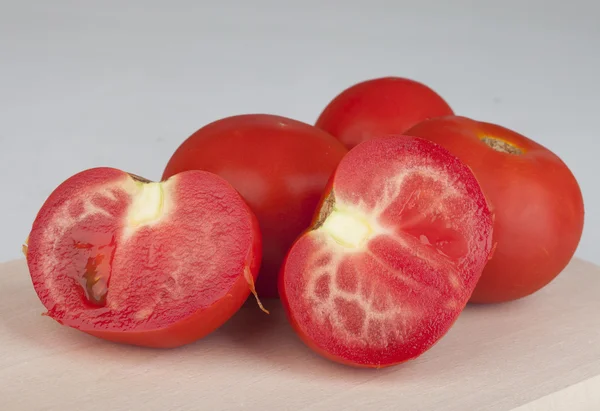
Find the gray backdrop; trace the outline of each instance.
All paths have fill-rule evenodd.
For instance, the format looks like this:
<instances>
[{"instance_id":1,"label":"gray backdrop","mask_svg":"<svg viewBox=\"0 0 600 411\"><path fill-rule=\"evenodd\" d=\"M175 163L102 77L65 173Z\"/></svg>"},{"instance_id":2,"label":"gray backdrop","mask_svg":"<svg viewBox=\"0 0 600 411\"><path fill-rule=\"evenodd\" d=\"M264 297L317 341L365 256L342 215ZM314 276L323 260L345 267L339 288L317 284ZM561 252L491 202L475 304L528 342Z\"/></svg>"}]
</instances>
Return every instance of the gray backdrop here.
<instances>
[{"instance_id":1,"label":"gray backdrop","mask_svg":"<svg viewBox=\"0 0 600 411\"><path fill-rule=\"evenodd\" d=\"M39 207L55 186L74 173L93 166L108 165L158 180L172 151L193 131L216 118L246 112L269 112L313 122L326 103L343 88L364 79L386 75L406 76L427 83L445 97L458 113L478 119L499 123L522 133L551 148L565 160L580 181L586 203L586 229L577 255L599 263L600 227L598 177L600 173L598 133L600 101L600 3L592 1L367 1L240 1L236 2L176 1L0 1L0 163L3 188L0 205L0 262L19 257L21 244Z\"/></svg>"}]
</instances>

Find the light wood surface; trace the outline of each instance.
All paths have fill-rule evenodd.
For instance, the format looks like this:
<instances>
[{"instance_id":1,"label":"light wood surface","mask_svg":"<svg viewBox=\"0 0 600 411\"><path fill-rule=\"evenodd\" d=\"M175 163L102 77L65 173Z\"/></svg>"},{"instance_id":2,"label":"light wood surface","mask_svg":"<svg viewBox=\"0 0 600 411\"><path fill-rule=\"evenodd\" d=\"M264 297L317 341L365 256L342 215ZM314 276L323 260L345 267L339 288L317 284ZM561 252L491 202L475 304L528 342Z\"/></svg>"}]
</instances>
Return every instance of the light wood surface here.
<instances>
[{"instance_id":1,"label":"light wood surface","mask_svg":"<svg viewBox=\"0 0 600 411\"><path fill-rule=\"evenodd\" d=\"M334 364L315 355L300 342L287 324L277 301L266 301L272 315L262 314L255 305L247 305L221 329L199 342L174 350L151 350L108 343L64 327L41 315L43 309L31 285L25 262L20 260L0 265L0 410L20 410L263 410L358 410L555 411L600 410L600 268L577 259L549 286L535 295L517 302L488 306L468 306L450 332L433 348L418 359L397 367L379 370L360 370Z\"/></svg>"}]
</instances>

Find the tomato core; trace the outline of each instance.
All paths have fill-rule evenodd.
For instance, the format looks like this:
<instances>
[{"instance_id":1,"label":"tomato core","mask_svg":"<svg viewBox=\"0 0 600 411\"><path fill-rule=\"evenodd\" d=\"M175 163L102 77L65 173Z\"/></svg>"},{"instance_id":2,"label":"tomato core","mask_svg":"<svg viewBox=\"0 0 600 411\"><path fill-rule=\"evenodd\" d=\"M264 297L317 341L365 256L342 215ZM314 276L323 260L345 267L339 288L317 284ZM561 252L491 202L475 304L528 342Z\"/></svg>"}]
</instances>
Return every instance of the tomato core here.
<instances>
[{"instance_id":1,"label":"tomato core","mask_svg":"<svg viewBox=\"0 0 600 411\"><path fill-rule=\"evenodd\" d=\"M355 249L363 247L373 232L373 228L367 219L359 213L350 209L333 207L334 208L322 224L321 229L325 231L335 242L347 248Z\"/></svg>"}]
</instances>

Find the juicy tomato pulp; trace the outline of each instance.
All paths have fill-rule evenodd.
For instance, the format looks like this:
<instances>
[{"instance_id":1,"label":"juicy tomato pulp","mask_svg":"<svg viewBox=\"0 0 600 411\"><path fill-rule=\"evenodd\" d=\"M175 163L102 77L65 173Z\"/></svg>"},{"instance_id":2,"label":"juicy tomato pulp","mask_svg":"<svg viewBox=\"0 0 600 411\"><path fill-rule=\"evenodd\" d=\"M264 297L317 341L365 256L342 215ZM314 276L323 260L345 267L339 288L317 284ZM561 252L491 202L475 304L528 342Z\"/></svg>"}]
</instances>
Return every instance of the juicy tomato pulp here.
<instances>
[{"instance_id":1,"label":"juicy tomato pulp","mask_svg":"<svg viewBox=\"0 0 600 411\"><path fill-rule=\"evenodd\" d=\"M310 224L312 216L333 171L347 151L343 145L332 136L313 126L280 116L252 114L235 116L222 119L205 126L188 138L171 157L162 177L167 178L182 171L198 169L212 172L224 178L240 193L256 215L261 229L263 244L263 257L257 290L261 297L277 297L277 277L286 253L293 242Z\"/></svg>"},{"instance_id":2,"label":"juicy tomato pulp","mask_svg":"<svg viewBox=\"0 0 600 411\"><path fill-rule=\"evenodd\" d=\"M577 180L564 162L550 150L520 134L500 126L457 116L447 116L422 122L408 131L410 135L420 137L441 145L458 157L473 170L494 212L494 241L497 245L494 256L487 265L471 298L472 303L495 303L513 300L530 295L550 283L566 266L574 255L582 234L584 223L584 206L582 194Z\"/></svg>"},{"instance_id":3,"label":"juicy tomato pulp","mask_svg":"<svg viewBox=\"0 0 600 411\"><path fill-rule=\"evenodd\" d=\"M312 229L300 237L288 254L279 282L280 291L287 313L295 330L310 347L329 358L349 365L379 367L396 364L420 355L444 335L467 303L492 249L492 216L477 181L466 166L440 146L417 138L394 137L377 139L360 144L342 160L331 181L327 196L317 214Z\"/></svg>"},{"instance_id":4,"label":"juicy tomato pulp","mask_svg":"<svg viewBox=\"0 0 600 411\"><path fill-rule=\"evenodd\" d=\"M375 138L387 135L397 135L401 134L412 126L428 118L453 114L452 110L442 97L430 88L423 84L406 78L390 77L385 77L365 81L354 85L343 91L330 102L318 118L316 126L328 132L341 141L346 147L351 148L362 142Z\"/></svg>"},{"instance_id":5,"label":"juicy tomato pulp","mask_svg":"<svg viewBox=\"0 0 600 411\"><path fill-rule=\"evenodd\" d=\"M28 239L27 260L35 290L48 311L48 315L60 323L103 338L120 342L157 347L174 347L193 341L212 331L237 311L249 294L258 271L261 254L260 237L256 220L238 193L224 179L202 171L182 173L163 183L141 182L123 171L107 168L98 168L82 172L68 179L52 193L39 212Z\"/></svg>"}]
</instances>

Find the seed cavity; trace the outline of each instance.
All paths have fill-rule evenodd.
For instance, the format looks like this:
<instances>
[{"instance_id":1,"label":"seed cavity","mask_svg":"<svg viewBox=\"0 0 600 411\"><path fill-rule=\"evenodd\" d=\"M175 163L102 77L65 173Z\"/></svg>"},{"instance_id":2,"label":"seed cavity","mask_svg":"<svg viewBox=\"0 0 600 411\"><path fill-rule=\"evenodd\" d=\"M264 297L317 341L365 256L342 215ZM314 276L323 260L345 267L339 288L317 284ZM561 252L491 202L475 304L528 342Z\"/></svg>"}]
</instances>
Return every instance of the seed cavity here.
<instances>
[{"instance_id":1,"label":"seed cavity","mask_svg":"<svg viewBox=\"0 0 600 411\"><path fill-rule=\"evenodd\" d=\"M112 236L110 243L98 246L93 244L79 241L73 241L73 248L79 252L84 252L89 253L84 269L83 273L76 277L76 279L82 288L86 299L89 303L95 306L105 306L107 297L112 268L112 263L116 246L115 237Z\"/></svg>"},{"instance_id":2,"label":"seed cavity","mask_svg":"<svg viewBox=\"0 0 600 411\"><path fill-rule=\"evenodd\" d=\"M106 303L106 297L108 289L107 282L99 272L99 268L105 257L104 255L98 255L89 258L85 268L85 272L80 281L88 301L95 305L104 306Z\"/></svg>"},{"instance_id":3,"label":"seed cavity","mask_svg":"<svg viewBox=\"0 0 600 411\"><path fill-rule=\"evenodd\" d=\"M314 292L317 297L322 300L327 300L330 295L330 275L323 275L318 278L315 284L315 288Z\"/></svg>"}]
</instances>

